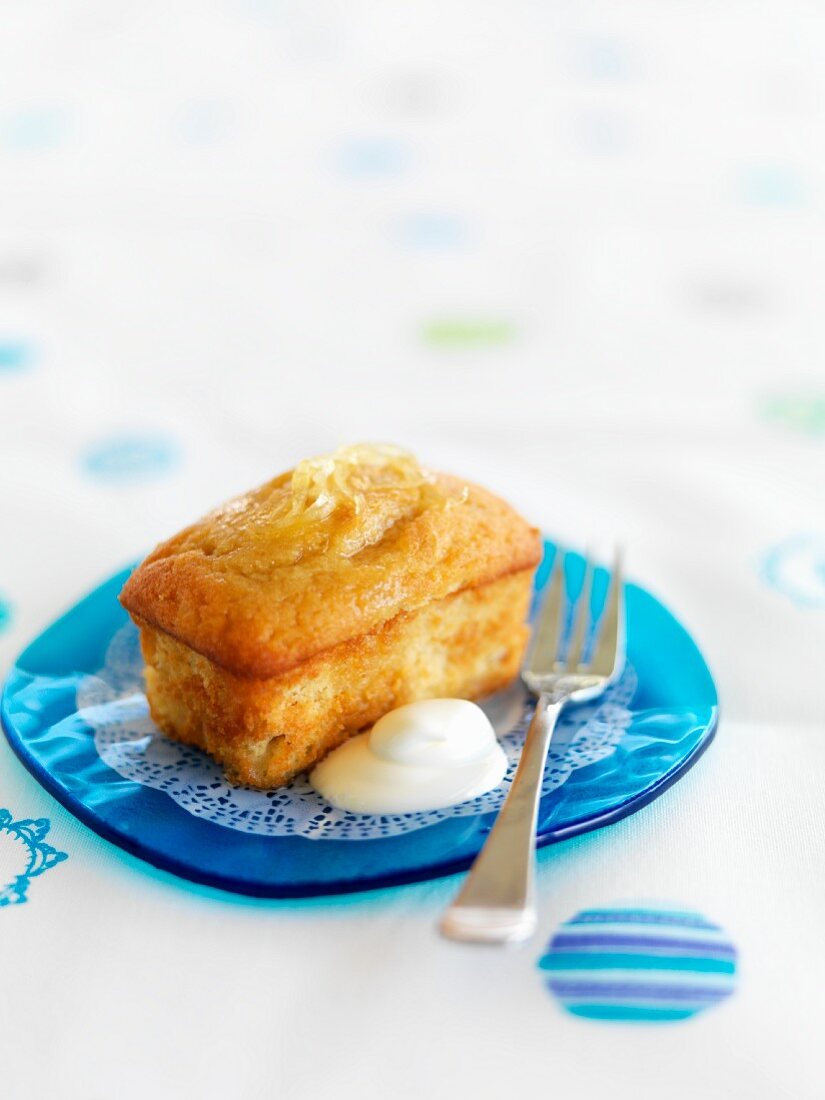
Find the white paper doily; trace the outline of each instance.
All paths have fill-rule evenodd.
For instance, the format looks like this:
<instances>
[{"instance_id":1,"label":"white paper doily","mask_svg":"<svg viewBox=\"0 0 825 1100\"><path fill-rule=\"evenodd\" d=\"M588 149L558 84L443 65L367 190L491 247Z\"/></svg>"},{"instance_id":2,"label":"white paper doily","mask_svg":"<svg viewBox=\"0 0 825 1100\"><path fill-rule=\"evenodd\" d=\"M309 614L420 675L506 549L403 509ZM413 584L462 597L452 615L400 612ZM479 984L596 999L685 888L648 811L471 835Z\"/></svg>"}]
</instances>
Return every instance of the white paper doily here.
<instances>
[{"instance_id":1,"label":"white paper doily","mask_svg":"<svg viewBox=\"0 0 825 1100\"><path fill-rule=\"evenodd\" d=\"M123 778L164 792L181 807L195 816L229 828L258 835L351 840L365 840L401 835L450 819L497 811L509 788L532 711L532 704L520 684L485 701L483 706L494 726L510 763L502 785L487 794L455 806L423 813L379 816L353 814L330 807L302 776L284 788L264 792L228 783L219 765L198 749L172 741L160 733L149 716L143 688L143 667L136 628L130 623L116 634L108 649L104 666L96 676L87 677L76 691L79 716L93 729L96 749L102 760ZM573 771L612 755L631 721L629 706L636 688L636 674L627 666L620 680L596 703L573 708L563 714L552 743L542 793L546 795L565 783Z\"/></svg>"}]
</instances>

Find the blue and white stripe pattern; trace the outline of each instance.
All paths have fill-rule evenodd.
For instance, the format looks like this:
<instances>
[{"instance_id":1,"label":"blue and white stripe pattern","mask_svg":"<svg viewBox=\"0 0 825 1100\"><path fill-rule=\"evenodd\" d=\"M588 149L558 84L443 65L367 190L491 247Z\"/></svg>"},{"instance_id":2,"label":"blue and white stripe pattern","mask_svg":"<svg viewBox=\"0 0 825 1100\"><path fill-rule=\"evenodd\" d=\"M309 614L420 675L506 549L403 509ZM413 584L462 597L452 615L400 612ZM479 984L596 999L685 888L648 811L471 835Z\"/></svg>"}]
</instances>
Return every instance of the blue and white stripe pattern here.
<instances>
[{"instance_id":1,"label":"blue and white stripe pattern","mask_svg":"<svg viewBox=\"0 0 825 1100\"><path fill-rule=\"evenodd\" d=\"M734 990L737 965L736 949L722 929L696 912L621 906L584 910L559 928L537 966L546 974L546 986L570 1013L589 1019L634 1022L666 1022L686 1019L728 997Z\"/></svg>"}]
</instances>

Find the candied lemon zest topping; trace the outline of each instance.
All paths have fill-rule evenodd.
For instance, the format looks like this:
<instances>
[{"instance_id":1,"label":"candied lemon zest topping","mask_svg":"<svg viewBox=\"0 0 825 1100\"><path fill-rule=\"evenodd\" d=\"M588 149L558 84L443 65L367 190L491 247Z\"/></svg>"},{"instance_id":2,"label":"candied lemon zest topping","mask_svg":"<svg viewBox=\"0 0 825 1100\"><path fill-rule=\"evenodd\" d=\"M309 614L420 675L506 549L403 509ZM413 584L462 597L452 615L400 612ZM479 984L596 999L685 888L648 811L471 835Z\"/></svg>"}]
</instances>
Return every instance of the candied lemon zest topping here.
<instances>
[{"instance_id":1,"label":"candied lemon zest topping","mask_svg":"<svg viewBox=\"0 0 825 1100\"><path fill-rule=\"evenodd\" d=\"M422 467L411 453L393 445L359 444L340 448L332 453L300 462L281 486L287 490L281 498L276 513L268 522L276 531L285 560L294 562L309 554L329 551L343 557L351 557L368 546L378 543L401 515L409 515L426 507L448 508L467 500L467 489L459 494L445 493L434 474Z\"/></svg>"},{"instance_id":2,"label":"candied lemon zest topping","mask_svg":"<svg viewBox=\"0 0 825 1100\"><path fill-rule=\"evenodd\" d=\"M330 454L304 460L298 464L292 474L290 501L281 519L286 522L301 520L310 522L324 519L343 503L349 502L357 515L362 511L366 492L419 488L431 481L431 476L423 470L414 456L401 448L389 445L358 444L342 447Z\"/></svg>"}]
</instances>

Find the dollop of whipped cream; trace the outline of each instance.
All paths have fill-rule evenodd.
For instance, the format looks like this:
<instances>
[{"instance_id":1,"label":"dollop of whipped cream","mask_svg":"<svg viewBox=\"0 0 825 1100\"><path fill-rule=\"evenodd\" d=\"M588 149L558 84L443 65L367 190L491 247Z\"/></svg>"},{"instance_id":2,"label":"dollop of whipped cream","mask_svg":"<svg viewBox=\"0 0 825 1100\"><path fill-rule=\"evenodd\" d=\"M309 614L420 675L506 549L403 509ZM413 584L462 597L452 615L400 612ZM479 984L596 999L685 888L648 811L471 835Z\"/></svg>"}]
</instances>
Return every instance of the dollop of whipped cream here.
<instances>
[{"instance_id":1,"label":"dollop of whipped cream","mask_svg":"<svg viewBox=\"0 0 825 1100\"><path fill-rule=\"evenodd\" d=\"M368 733L357 735L332 752L310 772L309 783L331 804L346 811L369 814L396 814L434 810L480 796L498 785L507 771L507 759L484 712L476 704L460 699L436 699L412 703L398 708L383 716Z\"/></svg>"}]
</instances>

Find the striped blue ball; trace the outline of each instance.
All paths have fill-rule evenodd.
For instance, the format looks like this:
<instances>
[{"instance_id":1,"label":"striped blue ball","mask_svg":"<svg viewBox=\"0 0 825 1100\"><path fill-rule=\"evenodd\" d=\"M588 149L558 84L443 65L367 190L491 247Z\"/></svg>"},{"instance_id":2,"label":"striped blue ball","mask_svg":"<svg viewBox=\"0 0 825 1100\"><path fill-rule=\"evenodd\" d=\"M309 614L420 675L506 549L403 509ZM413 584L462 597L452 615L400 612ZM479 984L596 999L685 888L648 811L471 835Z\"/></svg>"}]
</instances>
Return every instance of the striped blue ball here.
<instances>
[{"instance_id":1,"label":"striped blue ball","mask_svg":"<svg viewBox=\"0 0 825 1100\"><path fill-rule=\"evenodd\" d=\"M723 929L696 912L624 906L584 910L559 928L537 965L545 973L547 988L571 1014L588 1019L633 1022L669 1022L683 1020L719 1003L734 991L737 965L736 950Z\"/></svg>"}]
</instances>

